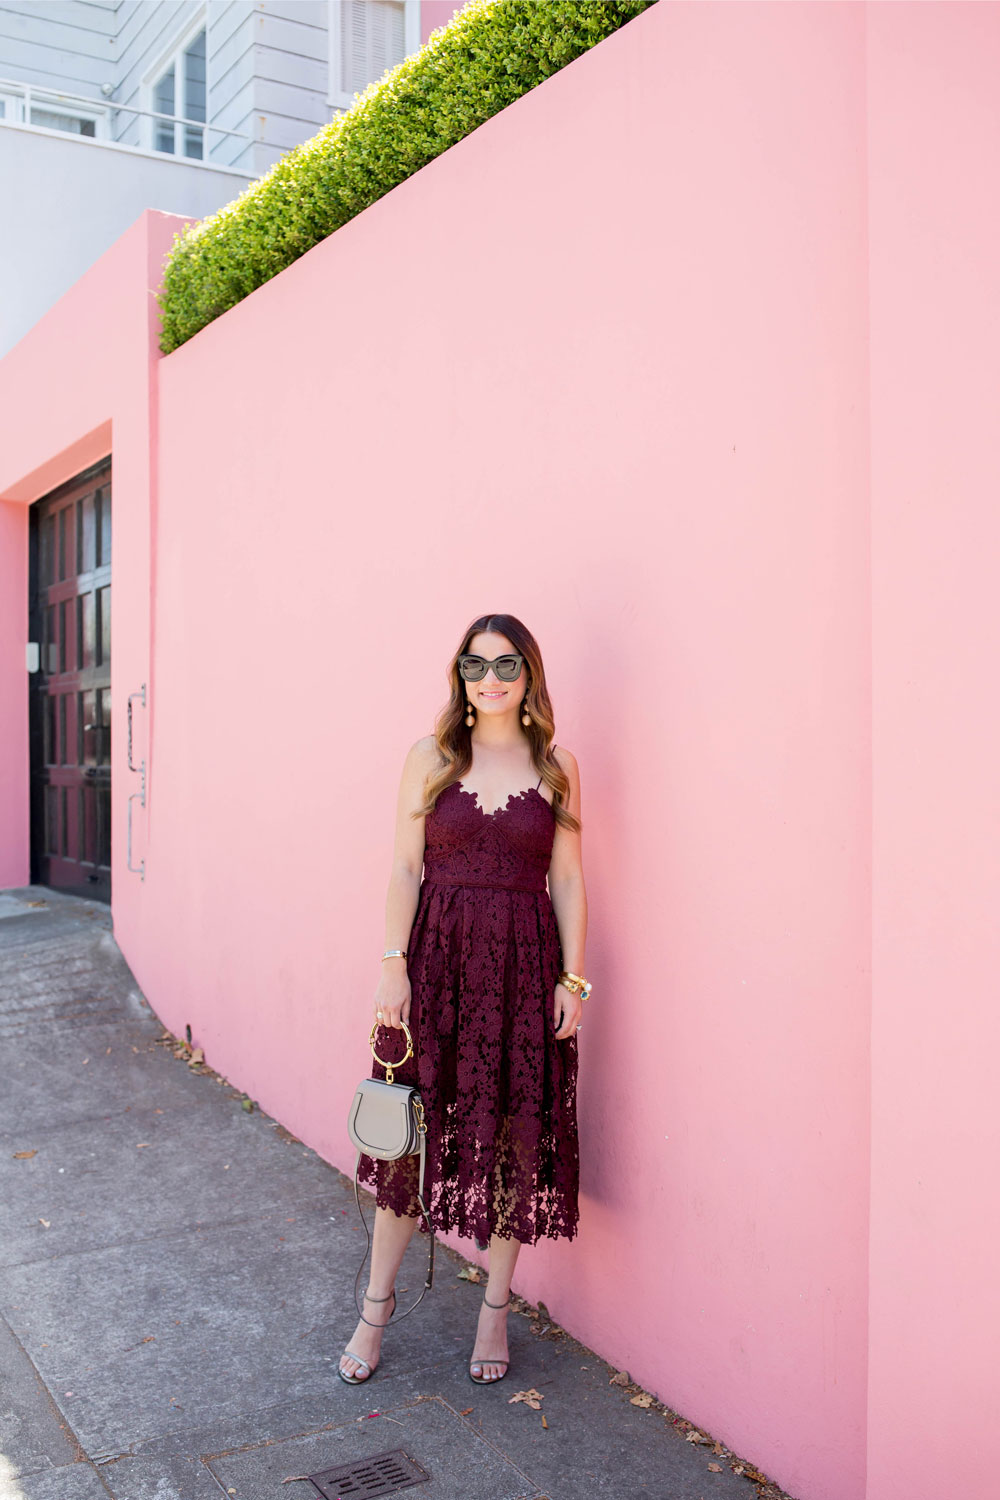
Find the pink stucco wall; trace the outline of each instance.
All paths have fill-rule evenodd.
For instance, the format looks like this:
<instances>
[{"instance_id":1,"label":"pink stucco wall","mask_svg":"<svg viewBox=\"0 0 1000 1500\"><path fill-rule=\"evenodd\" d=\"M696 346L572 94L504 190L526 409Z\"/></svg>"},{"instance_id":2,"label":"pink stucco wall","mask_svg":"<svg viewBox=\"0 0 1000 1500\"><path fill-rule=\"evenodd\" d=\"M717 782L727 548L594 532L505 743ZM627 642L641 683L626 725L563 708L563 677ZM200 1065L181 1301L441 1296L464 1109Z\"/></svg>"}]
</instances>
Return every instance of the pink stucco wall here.
<instances>
[{"instance_id":1,"label":"pink stucco wall","mask_svg":"<svg viewBox=\"0 0 1000 1500\"><path fill-rule=\"evenodd\" d=\"M420 24L421 44L425 43L433 30L448 24L455 13L463 8L465 0L421 0L420 9Z\"/></svg>"},{"instance_id":2,"label":"pink stucco wall","mask_svg":"<svg viewBox=\"0 0 1000 1500\"><path fill-rule=\"evenodd\" d=\"M986 684L998 629L985 608L997 462L983 435L996 373L997 205L978 190L996 155L1000 10L994 5L676 5L665 0L448 152L164 360L156 356L150 287L177 220L146 214L0 365L0 501L25 503L114 445L114 914L116 935L159 1016L178 1031L188 1022L211 1063L339 1167L354 1166L342 1116L367 1054L399 768L445 695L444 666L467 620L483 609L512 609L541 639L563 742L581 762L593 997L581 1046L582 1234L522 1252L514 1284L574 1333L807 1500L986 1500L1000 1457L989 1409L997 1295L988 1276L998 1224L993 984L997 720ZM135 831L146 881L125 872L124 699L146 681L150 709L136 714L137 754L149 760L149 804ZM0 746L5 841L9 884L26 878L24 745L12 731ZM0 693L24 694L17 606L0 607ZM23 587L22 523L0 503L5 585Z\"/></svg>"},{"instance_id":3,"label":"pink stucco wall","mask_svg":"<svg viewBox=\"0 0 1000 1500\"><path fill-rule=\"evenodd\" d=\"M995 435L1000 386L1000 206L996 166L1000 149L1000 7L993 4L873 6L869 12L869 202L870 206L873 759L872 1127L869 1332L869 1493L877 1497L994 1497L1000 1490L1000 1421L996 1353L1000 1338L1000 1176L1000 1090L995 1077L1000 1045L1000 819L997 568L1000 553L1000 456Z\"/></svg>"}]
</instances>

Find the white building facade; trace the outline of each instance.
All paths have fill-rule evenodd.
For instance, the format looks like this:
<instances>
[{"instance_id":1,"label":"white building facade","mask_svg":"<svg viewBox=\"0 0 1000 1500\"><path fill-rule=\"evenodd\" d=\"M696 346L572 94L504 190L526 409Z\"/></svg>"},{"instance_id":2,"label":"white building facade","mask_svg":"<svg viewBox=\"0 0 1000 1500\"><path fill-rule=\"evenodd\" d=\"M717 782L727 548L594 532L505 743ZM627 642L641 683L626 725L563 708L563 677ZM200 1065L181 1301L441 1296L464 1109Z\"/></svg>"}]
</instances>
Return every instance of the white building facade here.
<instances>
[{"instance_id":1,"label":"white building facade","mask_svg":"<svg viewBox=\"0 0 1000 1500\"><path fill-rule=\"evenodd\" d=\"M116 0L0 0L0 181L7 231L0 239L0 358L147 207L202 218L230 201L285 153L351 105L354 95L412 52L459 8L462 0Z\"/></svg>"}]
</instances>

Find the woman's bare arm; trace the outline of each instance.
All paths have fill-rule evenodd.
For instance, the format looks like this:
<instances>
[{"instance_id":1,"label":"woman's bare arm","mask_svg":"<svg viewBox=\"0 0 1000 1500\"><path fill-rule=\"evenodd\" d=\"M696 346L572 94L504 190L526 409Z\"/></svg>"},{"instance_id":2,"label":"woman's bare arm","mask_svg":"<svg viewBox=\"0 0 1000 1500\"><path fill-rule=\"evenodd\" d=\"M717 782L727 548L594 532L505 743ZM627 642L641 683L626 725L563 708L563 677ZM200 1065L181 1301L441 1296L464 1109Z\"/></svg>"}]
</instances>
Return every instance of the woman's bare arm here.
<instances>
[{"instance_id":1,"label":"woman's bare arm","mask_svg":"<svg viewBox=\"0 0 1000 1500\"><path fill-rule=\"evenodd\" d=\"M426 736L412 745L405 760L398 793L393 857L386 901L386 949L406 949L416 912L422 875L425 842L424 817L414 818L410 815L423 804L427 774L440 763L434 736ZM401 1021L408 1022L411 996L406 958L388 958L381 962L382 973L376 991L374 1009L382 1012L382 1024L399 1029Z\"/></svg>"},{"instance_id":2,"label":"woman's bare arm","mask_svg":"<svg viewBox=\"0 0 1000 1500\"><path fill-rule=\"evenodd\" d=\"M585 951L588 917L587 899L582 864L581 833L556 824L548 876L549 892L559 931L563 965L568 972L585 976ZM582 1015L583 1000L558 984L555 991L554 1008L557 1040L571 1035ZM581 797L579 772L576 759L564 746L558 746L554 756L569 778L569 791L564 805L576 818L581 818Z\"/></svg>"}]
</instances>

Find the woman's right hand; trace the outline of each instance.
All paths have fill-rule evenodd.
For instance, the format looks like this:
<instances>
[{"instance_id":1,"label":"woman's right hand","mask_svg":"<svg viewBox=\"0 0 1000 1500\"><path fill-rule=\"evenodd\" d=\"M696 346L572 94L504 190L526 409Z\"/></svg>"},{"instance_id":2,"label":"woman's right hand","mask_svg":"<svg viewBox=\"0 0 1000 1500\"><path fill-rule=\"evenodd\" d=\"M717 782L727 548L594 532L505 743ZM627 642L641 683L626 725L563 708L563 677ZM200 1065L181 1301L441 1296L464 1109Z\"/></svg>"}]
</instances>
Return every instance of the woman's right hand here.
<instances>
[{"instance_id":1,"label":"woman's right hand","mask_svg":"<svg viewBox=\"0 0 1000 1500\"><path fill-rule=\"evenodd\" d=\"M401 1030L401 1022L408 1023L411 1003L411 986L404 959L391 957L383 962L383 972L377 987L374 1004L375 1020L381 1025Z\"/></svg>"}]
</instances>

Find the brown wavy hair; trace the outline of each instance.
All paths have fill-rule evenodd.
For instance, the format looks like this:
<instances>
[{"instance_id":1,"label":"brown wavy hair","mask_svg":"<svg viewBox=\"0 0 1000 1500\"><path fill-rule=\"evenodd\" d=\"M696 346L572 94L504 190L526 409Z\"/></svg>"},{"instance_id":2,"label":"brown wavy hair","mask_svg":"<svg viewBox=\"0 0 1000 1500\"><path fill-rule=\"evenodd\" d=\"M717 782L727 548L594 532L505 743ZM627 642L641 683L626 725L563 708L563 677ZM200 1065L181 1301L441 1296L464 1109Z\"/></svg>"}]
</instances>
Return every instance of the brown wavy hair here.
<instances>
[{"instance_id":1,"label":"brown wavy hair","mask_svg":"<svg viewBox=\"0 0 1000 1500\"><path fill-rule=\"evenodd\" d=\"M432 811L441 792L450 784L463 778L472 764L471 728L465 724L466 702L464 682L458 670L459 657L468 652L472 638L480 632L497 632L508 638L516 652L524 657L523 669L528 675L528 685L520 711L529 710L532 723L522 731L530 744L533 766L553 792L552 807L557 823L578 832L581 821L562 805L569 793L569 779L549 750L554 731L554 714L546 683L540 650L535 638L522 622L511 614L495 613L480 616L469 625L447 669L451 695L435 721L434 735L439 752L446 764L428 778L425 789L426 802L412 816L424 816Z\"/></svg>"}]
</instances>

